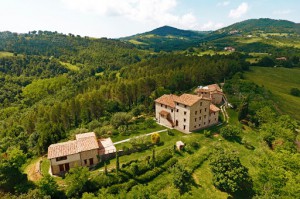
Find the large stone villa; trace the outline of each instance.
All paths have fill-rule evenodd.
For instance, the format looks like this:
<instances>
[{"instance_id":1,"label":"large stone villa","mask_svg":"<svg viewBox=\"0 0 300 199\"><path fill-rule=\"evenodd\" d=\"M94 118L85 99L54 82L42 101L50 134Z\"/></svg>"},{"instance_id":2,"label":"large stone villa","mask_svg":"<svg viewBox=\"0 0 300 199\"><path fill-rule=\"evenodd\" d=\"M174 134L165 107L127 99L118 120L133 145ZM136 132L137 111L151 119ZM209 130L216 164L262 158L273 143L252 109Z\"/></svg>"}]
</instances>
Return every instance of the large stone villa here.
<instances>
[{"instance_id":1,"label":"large stone villa","mask_svg":"<svg viewBox=\"0 0 300 199\"><path fill-rule=\"evenodd\" d=\"M110 138L102 139L98 139L93 131L89 133L77 134L76 136L76 140L69 141L50 145L48 148L48 158L50 162L51 167L50 167L52 175L56 175L63 174L71 168L77 166L86 166L90 167L98 163L101 157L105 158L105 157L115 153L116 149L111 139Z\"/></svg>"},{"instance_id":2,"label":"large stone villa","mask_svg":"<svg viewBox=\"0 0 300 199\"><path fill-rule=\"evenodd\" d=\"M223 92L217 84L202 87L198 87L195 91L198 95L190 94L183 94L179 96L171 94L169 95L164 95L155 100L156 118L157 122L168 127L175 128L181 131L185 132L189 132L209 127L210 126L218 124L218 120L220 109L213 104L220 104L223 100Z\"/></svg>"}]
</instances>

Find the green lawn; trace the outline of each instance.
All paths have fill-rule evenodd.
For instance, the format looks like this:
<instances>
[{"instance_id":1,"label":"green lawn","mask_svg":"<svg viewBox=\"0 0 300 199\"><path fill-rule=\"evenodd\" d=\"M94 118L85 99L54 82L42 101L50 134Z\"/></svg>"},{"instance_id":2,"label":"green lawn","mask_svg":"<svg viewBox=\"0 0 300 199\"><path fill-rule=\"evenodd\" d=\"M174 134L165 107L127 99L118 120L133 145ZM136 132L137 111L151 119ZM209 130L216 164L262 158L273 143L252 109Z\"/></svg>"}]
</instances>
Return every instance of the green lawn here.
<instances>
[{"instance_id":1,"label":"green lawn","mask_svg":"<svg viewBox=\"0 0 300 199\"><path fill-rule=\"evenodd\" d=\"M250 80L259 85L264 87L272 92L274 96L274 100L278 108L281 112L292 116L296 119L300 121L300 98L290 95L291 88L300 88L300 68L295 68L291 69L278 67L279 68L255 67L251 67L250 71L245 73L245 78Z\"/></svg>"},{"instance_id":2,"label":"green lawn","mask_svg":"<svg viewBox=\"0 0 300 199\"><path fill-rule=\"evenodd\" d=\"M139 129L134 131L128 135L119 135L112 137L112 141L115 142L123 140L134 137L141 135L147 134L153 132L161 130L166 129L166 127L161 126L155 123L155 124L154 128L149 128L143 127L145 126L141 123L139 123L138 126Z\"/></svg>"}]
</instances>

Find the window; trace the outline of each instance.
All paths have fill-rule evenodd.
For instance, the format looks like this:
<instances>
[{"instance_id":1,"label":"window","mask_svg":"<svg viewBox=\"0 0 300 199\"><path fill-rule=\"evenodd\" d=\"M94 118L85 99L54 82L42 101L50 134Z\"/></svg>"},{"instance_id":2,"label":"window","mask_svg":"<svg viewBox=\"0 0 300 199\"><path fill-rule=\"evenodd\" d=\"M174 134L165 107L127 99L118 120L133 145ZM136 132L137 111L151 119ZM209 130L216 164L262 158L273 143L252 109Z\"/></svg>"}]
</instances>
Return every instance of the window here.
<instances>
[{"instance_id":1,"label":"window","mask_svg":"<svg viewBox=\"0 0 300 199\"><path fill-rule=\"evenodd\" d=\"M176 105L179 105L179 103L176 103Z\"/></svg>"},{"instance_id":2,"label":"window","mask_svg":"<svg viewBox=\"0 0 300 199\"><path fill-rule=\"evenodd\" d=\"M199 124L199 128L201 125L202 124Z\"/></svg>"},{"instance_id":3,"label":"window","mask_svg":"<svg viewBox=\"0 0 300 199\"><path fill-rule=\"evenodd\" d=\"M58 157L57 156L56 161L60 161L68 159L67 158L67 156L61 156L63 157Z\"/></svg>"},{"instance_id":4,"label":"window","mask_svg":"<svg viewBox=\"0 0 300 199\"><path fill-rule=\"evenodd\" d=\"M172 114L173 113L173 109L171 109Z\"/></svg>"},{"instance_id":5,"label":"window","mask_svg":"<svg viewBox=\"0 0 300 199\"><path fill-rule=\"evenodd\" d=\"M179 109L177 109L176 112L179 112Z\"/></svg>"},{"instance_id":6,"label":"window","mask_svg":"<svg viewBox=\"0 0 300 199\"><path fill-rule=\"evenodd\" d=\"M188 106L184 105L185 108Z\"/></svg>"},{"instance_id":7,"label":"window","mask_svg":"<svg viewBox=\"0 0 300 199\"><path fill-rule=\"evenodd\" d=\"M215 116L215 113L214 114Z\"/></svg>"},{"instance_id":8,"label":"window","mask_svg":"<svg viewBox=\"0 0 300 199\"><path fill-rule=\"evenodd\" d=\"M206 119L206 115L204 115L204 119Z\"/></svg>"},{"instance_id":9,"label":"window","mask_svg":"<svg viewBox=\"0 0 300 199\"><path fill-rule=\"evenodd\" d=\"M184 117L184 122L186 122L186 119Z\"/></svg>"},{"instance_id":10,"label":"window","mask_svg":"<svg viewBox=\"0 0 300 199\"><path fill-rule=\"evenodd\" d=\"M205 108L205 113L207 110L207 108Z\"/></svg>"},{"instance_id":11,"label":"window","mask_svg":"<svg viewBox=\"0 0 300 199\"><path fill-rule=\"evenodd\" d=\"M183 125L183 129L185 130L186 129L186 125Z\"/></svg>"},{"instance_id":12,"label":"window","mask_svg":"<svg viewBox=\"0 0 300 199\"><path fill-rule=\"evenodd\" d=\"M215 118L215 121L217 121L217 118Z\"/></svg>"},{"instance_id":13,"label":"window","mask_svg":"<svg viewBox=\"0 0 300 199\"><path fill-rule=\"evenodd\" d=\"M195 115L197 115L197 111L195 111Z\"/></svg>"},{"instance_id":14,"label":"window","mask_svg":"<svg viewBox=\"0 0 300 199\"><path fill-rule=\"evenodd\" d=\"M84 162L85 166L87 163L87 159L85 159Z\"/></svg>"},{"instance_id":15,"label":"window","mask_svg":"<svg viewBox=\"0 0 300 199\"><path fill-rule=\"evenodd\" d=\"M206 123L207 122L204 122L204 126Z\"/></svg>"},{"instance_id":16,"label":"window","mask_svg":"<svg viewBox=\"0 0 300 199\"><path fill-rule=\"evenodd\" d=\"M165 105L165 108L167 108L167 105Z\"/></svg>"},{"instance_id":17,"label":"window","mask_svg":"<svg viewBox=\"0 0 300 199\"><path fill-rule=\"evenodd\" d=\"M210 123L210 119L209 122L207 123Z\"/></svg>"},{"instance_id":18,"label":"window","mask_svg":"<svg viewBox=\"0 0 300 199\"><path fill-rule=\"evenodd\" d=\"M196 126L195 124L194 128L198 127Z\"/></svg>"},{"instance_id":19,"label":"window","mask_svg":"<svg viewBox=\"0 0 300 199\"><path fill-rule=\"evenodd\" d=\"M195 118L195 123L197 120L197 118Z\"/></svg>"},{"instance_id":20,"label":"window","mask_svg":"<svg viewBox=\"0 0 300 199\"><path fill-rule=\"evenodd\" d=\"M162 103L161 106L162 107L163 107Z\"/></svg>"},{"instance_id":21,"label":"window","mask_svg":"<svg viewBox=\"0 0 300 199\"><path fill-rule=\"evenodd\" d=\"M199 117L199 120L201 120L201 117Z\"/></svg>"},{"instance_id":22,"label":"window","mask_svg":"<svg viewBox=\"0 0 300 199\"><path fill-rule=\"evenodd\" d=\"M186 115L186 111L184 111L184 115Z\"/></svg>"},{"instance_id":23,"label":"window","mask_svg":"<svg viewBox=\"0 0 300 199\"><path fill-rule=\"evenodd\" d=\"M200 106L202 106L202 102L200 102Z\"/></svg>"},{"instance_id":24,"label":"window","mask_svg":"<svg viewBox=\"0 0 300 199\"><path fill-rule=\"evenodd\" d=\"M200 115L202 111L200 108Z\"/></svg>"}]
</instances>

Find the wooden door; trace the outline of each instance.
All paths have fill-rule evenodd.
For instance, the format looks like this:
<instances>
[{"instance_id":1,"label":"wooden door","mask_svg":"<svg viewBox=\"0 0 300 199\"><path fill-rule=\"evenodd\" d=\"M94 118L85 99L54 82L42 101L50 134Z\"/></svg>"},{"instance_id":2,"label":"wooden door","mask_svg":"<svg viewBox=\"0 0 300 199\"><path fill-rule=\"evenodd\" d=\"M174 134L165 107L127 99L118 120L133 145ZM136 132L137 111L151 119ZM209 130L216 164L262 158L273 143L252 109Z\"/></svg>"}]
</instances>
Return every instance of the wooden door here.
<instances>
[{"instance_id":1,"label":"wooden door","mask_svg":"<svg viewBox=\"0 0 300 199\"><path fill-rule=\"evenodd\" d=\"M63 172L64 170L64 165L61 164L60 166L59 164L59 168L60 172Z\"/></svg>"},{"instance_id":2,"label":"wooden door","mask_svg":"<svg viewBox=\"0 0 300 199\"><path fill-rule=\"evenodd\" d=\"M69 163L66 163L65 166L65 170L67 171L71 170L70 169Z\"/></svg>"},{"instance_id":3,"label":"wooden door","mask_svg":"<svg viewBox=\"0 0 300 199\"><path fill-rule=\"evenodd\" d=\"M93 158L91 158L89 159L90 165L91 165L95 164L93 162Z\"/></svg>"}]
</instances>

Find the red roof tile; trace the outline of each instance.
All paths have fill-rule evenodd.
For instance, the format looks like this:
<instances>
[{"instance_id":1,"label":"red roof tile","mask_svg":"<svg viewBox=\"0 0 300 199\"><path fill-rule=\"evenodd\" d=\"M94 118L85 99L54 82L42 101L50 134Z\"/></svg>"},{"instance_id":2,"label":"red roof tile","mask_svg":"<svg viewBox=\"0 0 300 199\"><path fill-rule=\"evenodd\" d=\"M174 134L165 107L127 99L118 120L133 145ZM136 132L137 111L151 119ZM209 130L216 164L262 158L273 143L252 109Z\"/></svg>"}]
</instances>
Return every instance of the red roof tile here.
<instances>
[{"instance_id":1,"label":"red roof tile","mask_svg":"<svg viewBox=\"0 0 300 199\"><path fill-rule=\"evenodd\" d=\"M186 106L191 106L195 104L197 102L203 98L201 97L200 97L197 95L188 94L184 94L182 95L174 101L177 102L181 104L188 105Z\"/></svg>"},{"instance_id":2,"label":"red roof tile","mask_svg":"<svg viewBox=\"0 0 300 199\"><path fill-rule=\"evenodd\" d=\"M48 147L48 159L70 155L78 153L77 148L77 141L75 140L71 141L61 143L53 144Z\"/></svg>"},{"instance_id":3,"label":"red roof tile","mask_svg":"<svg viewBox=\"0 0 300 199\"><path fill-rule=\"evenodd\" d=\"M213 112L217 112L221 110L216 106L214 104L210 104L210 111Z\"/></svg>"},{"instance_id":4,"label":"red roof tile","mask_svg":"<svg viewBox=\"0 0 300 199\"><path fill-rule=\"evenodd\" d=\"M58 157L70 155L90 150L96 149L100 148L94 132L89 132L91 133L77 134L76 136L76 140L64 142L62 143L53 144L48 147L48 159L50 159Z\"/></svg>"},{"instance_id":5,"label":"red roof tile","mask_svg":"<svg viewBox=\"0 0 300 199\"><path fill-rule=\"evenodd\" d=\"M169 115L170 113L164 110L163 110L159 112L160 115L165 116L165 117Z\"/></svg>"},{"instance_id":6,"label":"red roof tile","mask_svg":"<svg viewBox=\"0 0 300 199\"><path fill-rule=\"evenodd\" d=\"M170 107L175 108L175 103L174 101L179 98L177 95L171 95L173 94L167 95L166 94L156 99L155 102L165 105L169 106Z\"/></svg>"}]
</instances>

